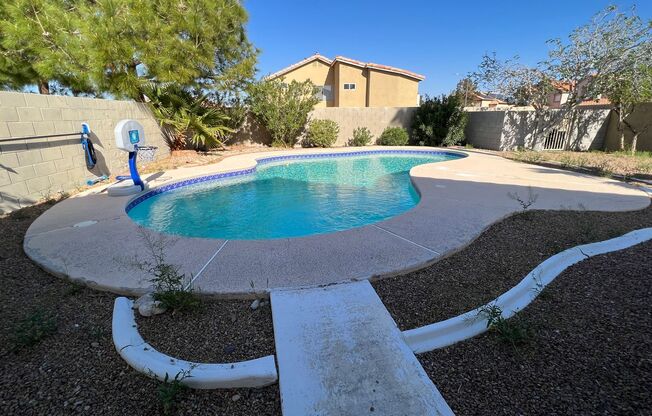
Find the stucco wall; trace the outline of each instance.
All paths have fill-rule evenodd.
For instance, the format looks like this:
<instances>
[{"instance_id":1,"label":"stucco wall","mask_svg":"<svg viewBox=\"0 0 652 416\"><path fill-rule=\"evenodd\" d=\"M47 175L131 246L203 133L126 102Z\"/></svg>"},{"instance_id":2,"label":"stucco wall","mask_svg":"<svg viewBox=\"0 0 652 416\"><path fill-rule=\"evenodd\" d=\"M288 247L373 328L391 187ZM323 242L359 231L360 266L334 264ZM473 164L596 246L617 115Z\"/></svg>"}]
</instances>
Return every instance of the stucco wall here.
<instances>
[{"instance_id":1,"label":"stucco wall","mask_svg":"<svg viewBox=\"0 0 652 416\"><path fill-rule=\"evenodd\" d=\"M620 133L618 129L618 115L613 111L610 116L609 124L605 140L605 150L618 150L620 145ZM651 124L652 120L652 103L645 103L636 107L634 112L628 119L634 127L644 126L646 122ZM646 133L640 135L637 144L637 150L644 151L652 151L652 127L650 127ZM625 143L627 147L631 144L632 134L628 129L625 129Z\"/></svg>"},{"instance_id":2,"label":"stucco wall","mask_svg":"<svg viewBox=\"0 0 652 416\"><path fill-rule=\"evenodd\" d=\"M376 70L370 69L368 73L369 81L368 107L401 106L409 107L418 105L418 86L419 82L415 79L396 74L392 74Z\"/></svg>"},{"instance_id":3,"label":"stucco wall","mask_svg":"<svg viewBox=\"0 0 652 416\"><path fill-rule=\"evenodd\" d=\"M336 95L335 102L337 107L365 107L367 104L367 71L362 68L346 64L337 61L333 68L336 72L338 81L335 87L336 91ZM345 90L343 85L348 83L355 83L357 87L353 90Z\"/></svg>"},{"instance_id":4,"label":"stucco wall","mask_svg":"<svg viewBox=\"0 0 652 416\"><path fill-rule=\"evenodd\" d=\"M381 107L371 108L367 107L355 108L341 108L334 107L332 108L316 108L311 114L311 119L328 119L337 122L339 126L339 132L338 139L335 146L345 146L351 137L355 128L360 127L367 127L374 136L374 142L387 126L398 126L409 129L416 107Z\"/></svg>"},{"instance_id":5,"label":"stucco wall","mask_svg":"<svg viewBox=\"0 0 652 416\"><path fill-rule=\"evenodd\" d=\"M60 192L74 190L83 185L87 179L105 174L114 175L127 169L127 153L115 148L113 130L119 120L127 118L136 119L144 125L147 144L159 147L157 157L168 155L168 147L156 122L145 106L134 102L7 92L0 92L0 139L50 135L81 131L81 122L88 122L92 130L91 139L95 146L98 158L97 166L91 171L87 170L79 136L56 137L0 142L0 213L9 212Z\"/></svg>"},{"instance_id":6,"label":"stucco wall","mask_svg":"<svg viewBox=\"0 0 652 416\"><path fill-rule=\"evenodd\" d=\"M609 123L609 109L603 108L589 108L577 110L575 120L572 124L572 129L562 128L567 123L568 117L563 117L559 110L552 110L545 114L541 122L544 130L536 138L534 134L536 123L535 113L532 109L514 108L506 110L484 109L483 110L467 109L469 120L465 132L467 142L476 147L494 150L514 150L520 147L539 150L543 148L543 143L550 129L557 128L568 130L568 150L586 150L603 149Z\"/></svg>"},{"instance_id":7,"label":"stucco wall","mask_svg":"<svg viewBox=\"0 0 652 416\"><path fill-rule=\"evenodd\" d=\"M296 81L301 82L308 80L319 86L331 85L334 90L335 83L333 74L334 72L331 67L323 62L315 60L293 70L284 75L283 78L286 82ZM328 101L320 101L315 107L325 107L334 105L334 100Z\"/></svg>"}]
</instances>

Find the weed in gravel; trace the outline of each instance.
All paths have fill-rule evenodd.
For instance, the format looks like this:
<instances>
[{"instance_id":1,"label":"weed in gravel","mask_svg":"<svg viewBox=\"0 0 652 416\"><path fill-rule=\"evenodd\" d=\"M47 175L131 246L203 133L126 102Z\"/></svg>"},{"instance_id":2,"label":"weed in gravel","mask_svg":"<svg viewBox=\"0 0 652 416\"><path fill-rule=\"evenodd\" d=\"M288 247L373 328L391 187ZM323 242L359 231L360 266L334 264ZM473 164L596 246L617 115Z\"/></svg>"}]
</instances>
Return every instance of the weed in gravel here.
<instances>
[{"instance_id":1,"label":"weed in gravel","mask_svg":"<svg viewBox=\"0 0 652 416\"><path fill-rule=\"evenodd\" d=\"M69 296L74 296L80 293L81 293L84 288L84 285L80 283L76 282L73 281L68 284L64 292L64 296L68 297Z\"/></svg>"},{"instance_id":2,"label":"weed in gravel","mask_svg":"<svg viewBox=\"0 0 652 416\"><path fill-rule=\"evenodd\" d=\"M533 192L531 186L528 186L528 195L527 199L523 199L517 192L508 192L507 195L510 199L514 200L519 203L519 204L524 212L537 201L539 195Z\"/></svg>"},{"instance_id":3,"label":"weed in gravel","mask_svg":"<svg viewBox=\"0 0 652 416\"><path fill-rule=\"evenodd\" d=\"M97 341L101 341L105 339L107 336L107 334L103 327L99 326L95 325L97 326L92 326L89 330L89 334L91 338Z\"/></svg>"},{"instance_id":4,"label":"weed in gravel","mask_svg":"<svg viewBox=\"0 0 652 416\"><path fill-rule=\"evenodd\" d=\"M57 328L54 317L42 311L38 310L19 322L14 329L12 350L16 352L22 349L32 347L56 332Z\"/></svg>"},{"instance_id":5,"label":"weed in gravel","mask_svg":"<svg viewBox=\"0 0 652 416\"><path fill-rule=\"evenodd\" d=\"M479 313L484 316L487 321L487 328L496 333L502 342L510 344L515 348L528 342L531 337L531 331L523 320L515 316L508 320L504 318L502 309L496 304L484 306Z\"/></svg>"},{"instance_id":6,"label":"weed in gravel","mask_svg":"<svg viewBox=\"0 0 652 416\"><path fill-rule=\"evenodd\" d=\"M180 267L166 262L166 250L171 243L165 236L161 235L156 236L140 228L140 234L149 252L150 258L147 260L135 259L134 265L142 270L144 270L153 275L151 281L154 286L154 299L161 302L163 307L170 310L175 311L185 312L197 309L201 304L199 298L193 293L191 285L192 278L188 279L184 274L180 273Z\"/></svg>"},{"instance_id":7,"label":"weed in gravel","mask_svg":"<svg viewBox=\"0 0 652 416\"><path fill-rule=\"evenodd\" d=\"M162 408L164 415L171 415L176 410L178 402L183 394L188 390L188 387L182 384L182 380L189 376L189 372L184 371L177 373L173 380L170 380L169 376L166 372L165 378L158 388L158 398Z\"/></svg>"}]
</instances>

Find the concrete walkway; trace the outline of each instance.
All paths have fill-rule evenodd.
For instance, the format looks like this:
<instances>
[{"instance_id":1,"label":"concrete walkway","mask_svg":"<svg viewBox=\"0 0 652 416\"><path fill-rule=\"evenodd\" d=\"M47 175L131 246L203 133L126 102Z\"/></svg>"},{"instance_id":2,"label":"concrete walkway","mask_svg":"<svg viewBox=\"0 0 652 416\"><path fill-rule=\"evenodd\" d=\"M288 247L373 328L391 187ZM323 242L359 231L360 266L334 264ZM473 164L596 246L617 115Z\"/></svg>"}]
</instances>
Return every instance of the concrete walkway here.
<instances>
[{"instance_id":1,"label":"concrete walkway","mask_svg":"<svg viewBox=\"0 0 652 416\"><path fill-rule=\"evenodd\" d=\"M283 416L332 415L342 416L379 415L452 415L452 412L403 339L400 331L368 281L312 289L272 291L271 296Z\"/></svg>"}]
</instances>

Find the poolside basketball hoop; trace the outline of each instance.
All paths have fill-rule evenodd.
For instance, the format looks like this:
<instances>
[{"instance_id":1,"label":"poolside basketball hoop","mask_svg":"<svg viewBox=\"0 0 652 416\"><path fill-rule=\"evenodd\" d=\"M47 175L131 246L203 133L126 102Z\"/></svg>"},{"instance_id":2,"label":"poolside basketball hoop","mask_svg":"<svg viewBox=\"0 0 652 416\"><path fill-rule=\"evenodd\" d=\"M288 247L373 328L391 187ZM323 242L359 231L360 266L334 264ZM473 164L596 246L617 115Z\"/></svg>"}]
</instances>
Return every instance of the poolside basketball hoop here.
<instances>
[{"instance_id":1,"label":"poolside basketball hoop","mask_svg":"<svg viewBox=\"0 0 652 416\"><path fill-rule=\"evenodd\" d=\"M155 159L156 152L158 148L157 146L138 146L137 151L138 160L142 162L147 163L154 161Z\"/></svg>"},{"instance_id":2,"label":"poolside basketball hoop","mask_svg":"<svg viewBox=\"0 0 652 416\"><path fill-rule=\"evenodd\" d=\"M129 156L128 160L130 175L117 177L119 182L112 185L107 189L110 196L121 196L135 194L145 190L146 185L140 178L137 168L137 160L150 161L154 159L155 153L157 148L153 146L145 146L145 139L144 128L138 121L126 119L119 121L114 130L116 145L118 149L128 152Z\"/></svg>"}]
</instances>

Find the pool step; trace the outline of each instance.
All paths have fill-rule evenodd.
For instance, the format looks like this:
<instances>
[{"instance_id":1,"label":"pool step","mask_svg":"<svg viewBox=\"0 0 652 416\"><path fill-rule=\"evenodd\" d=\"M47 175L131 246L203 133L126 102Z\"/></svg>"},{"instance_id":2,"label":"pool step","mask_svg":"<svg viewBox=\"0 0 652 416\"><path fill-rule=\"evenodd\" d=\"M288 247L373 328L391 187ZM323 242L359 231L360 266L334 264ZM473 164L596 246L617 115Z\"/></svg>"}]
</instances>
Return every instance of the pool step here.
<instances>
[{"instance_id":1,"label":"pool step","mask_svg":"<svg viewBox=\"0 0 652 416\"><path fill-rule=\"evenodd\" d=\"M449 415L453 414L441 395L403 339L400 331L368 281L312 289L272 291L271 296L283 416L328 415Z\"/></svg>"}]
</instances>

